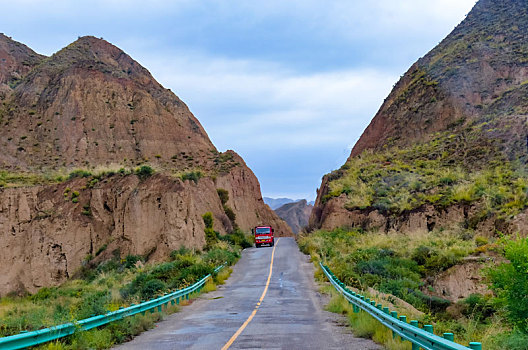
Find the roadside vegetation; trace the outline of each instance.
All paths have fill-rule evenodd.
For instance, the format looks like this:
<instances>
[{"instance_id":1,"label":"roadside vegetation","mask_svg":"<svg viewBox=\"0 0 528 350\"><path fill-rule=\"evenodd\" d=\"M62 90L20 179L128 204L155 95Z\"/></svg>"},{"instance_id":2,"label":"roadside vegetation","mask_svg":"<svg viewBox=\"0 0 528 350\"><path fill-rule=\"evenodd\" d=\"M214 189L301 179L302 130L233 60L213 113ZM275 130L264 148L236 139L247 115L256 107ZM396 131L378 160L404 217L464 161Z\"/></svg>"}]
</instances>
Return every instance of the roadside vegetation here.
<instances>
[{"instance_id":1,"label":"roadside vegetation","mask_svg":"<svg viewBox=\"0 0 528 350\"><path fill-rule=\"evenodd\" d=\"M299 244L303 252L310 254L314 263L322 261L347 285L388 305L410 319L416 319L421 324L434 324L435 333L453 332L457 342L467 345L470 341L481 341L484 349L504 349L525 350L528 343L528 322L526 318L528 311L528 278L526 274L528 267L528 240L512 237L498 238L489 242L484 237L473 237L464 229L437 230L430 233L414 236L337 229L331 232L319 231L300 237ZM492 292L486 295L474 294L457 303L435 296L427 282L433 276L461 262L469 255L477 256L491 254L504 256L506 262L499 265L490 264L482 271ZM411 345L394 341L383 326L365 313L354 314L345 299L332 291L332 299L327 308L331 311L346 314L357 335L374 339L392 349L408 349ZM325 281L324 275L319 271L316 277L321 281Z\"/></svg>"},{"instance_id":2,"label":"roadside vegetation","mask_svg":"<svg viewBox=\"0 0 528 350\"><path fill-rule=\"evenodd\" d=\"M216 289L216 284L222 284L232 270L228 267L239 259L242 247L251 244L242 232L237 231L232 234L220 235L216 233L218 239L210 244L202 251L184 248L173 251L167 261L156 264L145 263L145 257L131 255L121 258L118 253L111 259L92 267L88 262L92 258L88 256L86 267L78 271L78 278L70 280L58 287L44 287L34 294L21 297L9 296L0 299L0 337L16 334L22 331L31 331L86 318L135 304L193 284L208 274L213 274L213 280L206 284L203 291L208 292ZM166 315L178 311L177 305L168 308L161 313L157 313L143 315L139 314L94 330L77 333L64 339L41 346L47 349L104 349L128 340L145 330L153 327L154 323ZM229 265L215 275L214 268L225 263ZM186 301L182 301L179 305L185 305Z\"/></svg>"},{"instance_id":3,"label":"roadside vegetation","mask_svg":"<svg viewBox=\"0 0 528 350\"><path fill-rule=\"evenodd\" d=\"M46 185L60 183L76 178L88 178L87 187L92 187L104 178L116 175L124 176L134 174L138 176L142 180L147 178L154 174L155 170L151 167L147 165L143 165L136 168L99 168L95 170L79 169L74 170L68 173L60 172L56 172L44 174L24 172L13 172L5 170L0 170L0 188L9 187L19 187L41 185Z\"/></svg>"}]
</instances>

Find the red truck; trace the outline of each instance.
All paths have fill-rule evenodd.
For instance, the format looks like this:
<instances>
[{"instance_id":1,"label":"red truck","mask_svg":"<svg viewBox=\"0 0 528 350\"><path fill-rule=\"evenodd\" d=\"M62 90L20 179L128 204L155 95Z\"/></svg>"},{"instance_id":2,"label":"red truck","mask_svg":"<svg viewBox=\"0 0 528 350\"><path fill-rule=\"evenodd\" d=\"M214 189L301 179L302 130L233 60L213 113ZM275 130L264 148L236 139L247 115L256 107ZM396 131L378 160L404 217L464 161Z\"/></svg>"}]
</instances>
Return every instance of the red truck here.
<instances>
[{"instance_id":1,"label":"red truck","mask_svg":"<svg viewBox=\"0 0 528 350\"><path fill-rule=\"evenodd\" d=\"M274 229L270 226L258 226L251 230L252 231L255 237L255 244L257 248L261 247L263 245L269 245L271 248L274 244Z\"/></svg>"}]
</instances>

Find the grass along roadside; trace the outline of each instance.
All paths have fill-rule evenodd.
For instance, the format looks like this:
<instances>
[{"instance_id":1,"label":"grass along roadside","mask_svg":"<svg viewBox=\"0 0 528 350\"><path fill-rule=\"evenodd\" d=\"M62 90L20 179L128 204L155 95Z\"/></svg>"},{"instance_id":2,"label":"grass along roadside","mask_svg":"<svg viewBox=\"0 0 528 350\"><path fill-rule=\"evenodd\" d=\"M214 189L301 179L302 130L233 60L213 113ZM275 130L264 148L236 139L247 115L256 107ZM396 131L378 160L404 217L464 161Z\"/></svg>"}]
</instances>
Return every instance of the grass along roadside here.
<instances>
[{"instance_id":1,"label":"grass along roadside","mask_svg":"<svg viewBox=\"0 0 528 350\"><path fill-rule=\"evenodd\" d=\"M394 350L404 350L411 349L409 342L402 342L398 337L393 339L391 331L365 312L354 313L353 310L352 305L330 285L325 285L321 287L321 291L331 297L326 307L327 311L344 315L347 319L349 325L353 330L355 336L363 338L371 339L380 344L384 345L387 349Z\"/></svg>"},{"instance_id":2,"label":"grass along roadside","mask_svg":"<svg viewBox=\"0 0 528 350\"><path fill-rule=\"evenodd\" d=\"M522 307L518 303L512 306L509 300L489 295L474 294L456 303L431 298L427 293L427 277L440 272L463 261L464 256L472 254L503 253L504 246L508 247L512 239L508 237L485 243L477 237L471 237L461 231L437 232L411 237L397 234L369 233L358 230L336 230L329 232L319 231L299 237L299 246L303 252L310 254L315 264L322 261L350 288L388 306L411 319L417 319L420 325L433 323L436 334L451 332L455 334L455 339L458 343L467 344L471 341L480 341L486 350L503 349L525 350L528 342L528 336L522 329L523 324L512 323L510 315L513 307ZM348 315L351 327L361 336L372 338L391 349L400 349L402 345L392 343L390 338L387 343L382 331L377 327L385 328L374 319L368 321L339 306L343 302L347 304L346 300L336 301L333 297L328 309ZM528 241L513 241L516 244L511 254L519 257L519 261L528 261ZM516 278L512 277L507 280L496 280L496 288L505 290L504 294L509 295L507 282ZM316 279L322 283L328 282L317 265ZM523 284L525 276L520 273L517 282ZM502 271L513 273L506 263ZM488 266L489 271L493 271L497 267ZM333 288L328 287L333 296ZM380 295L377 291L385 292Z\"/></svg>"},{"instance_id":3,"label":"grass along roadside","mask_svg":"<svg viewBox=\"0 0 528 350\"><path fill-rule=\"evenodd\" d=\"M173 252L169 261L160 264L142 265L140 257L128 256L124 259L114 259L104 262L78 279L68 281L60 286L40 289L37 293L23 297L5 297L0 299L0 336L16 334L22 331L31 331L78 320L138 303L144 300L156 297L168 291L185 287L194 283L208 273L212 273L215 267L226 261L231 265L238 260L242 248L222 241L203 252L182 248ZM178 311L178 306L169 306L163 312L143 315L139 314L93 330L79 333L39 347L46 349L104 349L125 341L146 330L153 327L154 323L171 313ZM226 267L212 277L201 291L206 292L216 289L216 285L224 283L231 272L230 268ZM185 305L186 301L182 301L179 305Z\"/></svg>"},{"instance_id":4,"label":"grass along roadside","mask_svg":"<svg viewBox=\"0 0 528 350\"><path fill-rule=\"evenodd\" d=\"M90 349L107 349L117 344L123 343L142 333L155 327L155 324L170 315L179 312L181 308L188 305L192 302L182 299L179 305L169 305L160 312L148 313L144 315L140 314L135 315L99 328L83 332L79 332L69 337L61 339L36 347L36 349L59 350ZM230 275L233 269L226 267L206 283L200 294L210 292L216 290L216 286L223 284Z\"/></svg>"}]
</instances>

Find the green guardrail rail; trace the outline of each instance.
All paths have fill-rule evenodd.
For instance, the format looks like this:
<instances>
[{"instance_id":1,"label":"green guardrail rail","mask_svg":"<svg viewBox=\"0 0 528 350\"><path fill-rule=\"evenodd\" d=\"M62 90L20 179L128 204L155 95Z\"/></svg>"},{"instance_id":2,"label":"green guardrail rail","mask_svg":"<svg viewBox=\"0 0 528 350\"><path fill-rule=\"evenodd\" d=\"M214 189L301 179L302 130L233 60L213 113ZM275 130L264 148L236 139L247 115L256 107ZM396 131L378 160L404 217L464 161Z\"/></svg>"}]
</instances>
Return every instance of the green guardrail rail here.
<instances>
[{"instance_id":1,"label":"green guardrail rail","mask_svg":"<svg viewBox=\"0 0 528 350\"><path fill-rule=\"evenodd\" d=\"M419 328L418 321L412 320L408 324L406 316L401 315L398 317L397 311L390 311L388 307L383 307L383 305L362 295L349 290L332 272L328 267L320 263L322 270L337 291L344 296L347 301L352 304L354 313L358 313L361 309L366 312L376 319L393 332L393 338L400 336L402 340L406 340L412 342L412 350L424 349L431 350L465 350L469 349L476 350L482 350L482 345L478 342L471 342L468 347L455 343L453 333L444 333L442 337L433 334L433 325L424 325L423 329Z\"/></svg>"},{"instance_id":2,"label":"green guardrail rail","mask_svg":"<svg viewBox=\"0 0 528 350\"><path fill-rule=\"evenodd\" d=\"M160 297L134 305L101 315L96 316L85 319L30 332L22 332L19 334L0 338L0 350L21 349L41 344L67 336L76 332L88 330L140 313L144 314L148 311L153 313L157 311L161 312L163 306L168 307L169 302L173 305L184 299L189 300L190 295L201 290L207 281L213 275L209 274L199 281L188 287L169 293L167 293ZM214 269L214 273L217 273L226 265L224 264Z\"/></svg>"}]
</instances>

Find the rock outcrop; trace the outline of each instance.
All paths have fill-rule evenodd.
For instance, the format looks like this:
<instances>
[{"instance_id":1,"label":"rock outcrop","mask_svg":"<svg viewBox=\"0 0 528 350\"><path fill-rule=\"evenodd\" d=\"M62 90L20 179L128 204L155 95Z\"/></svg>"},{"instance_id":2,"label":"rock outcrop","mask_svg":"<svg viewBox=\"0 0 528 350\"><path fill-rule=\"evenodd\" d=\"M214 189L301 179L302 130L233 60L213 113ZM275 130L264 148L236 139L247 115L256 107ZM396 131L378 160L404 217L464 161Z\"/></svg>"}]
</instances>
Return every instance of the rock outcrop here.
<instances>
[{"instance_id":1,"label":"rock outcrop","mask_svg":"<svg viewBox=\"0 0 528 350\"><path fill-rule=\"evenodd\" d=\"M313 207L312 205L308 205L307 201L303 199L299 201L285 204L275 210L275 213L287 223L295 234L299 233L300 231L308 225L308 221Z\"/></svg>"},{"instance_id":2,"label":"rock outcrop","mask_svg":"<svg viewBox=\"0 0 528 350\"><path fill-rule=\"evenodd\" d=\"M173 250L182 246L203 248L205 241L202 215L210 210L215 216L215 231L225 233L233 231L233 223L226 213L217 191L222 188L230 194L227 204L236 215L235 224L245 231L258 224L272 224L280 235L292 235L291 229L263 202L258 179L234 151L218 152L197 120L178 97L155 81L148 71L119 49L103 40L92 37L83 37L50 57L46 58L0 34L0 146L0 250L0 296L12 292L35 292L39 287L59 284L77 273L89 257L100 262L113 256L142 255L153 261L161 260ZM154 175L137 175L129 170L138 166L149 166L155 169ZM72 177L64 181L64 175L77 168L83 168L87 177ZM14 177L31 181L10 182ZM40 185L38 179L48 179Z\"/></svg>"}]
</instances>

